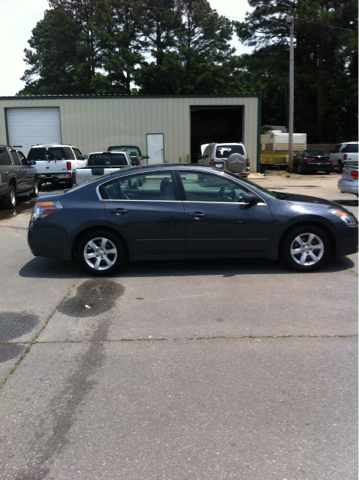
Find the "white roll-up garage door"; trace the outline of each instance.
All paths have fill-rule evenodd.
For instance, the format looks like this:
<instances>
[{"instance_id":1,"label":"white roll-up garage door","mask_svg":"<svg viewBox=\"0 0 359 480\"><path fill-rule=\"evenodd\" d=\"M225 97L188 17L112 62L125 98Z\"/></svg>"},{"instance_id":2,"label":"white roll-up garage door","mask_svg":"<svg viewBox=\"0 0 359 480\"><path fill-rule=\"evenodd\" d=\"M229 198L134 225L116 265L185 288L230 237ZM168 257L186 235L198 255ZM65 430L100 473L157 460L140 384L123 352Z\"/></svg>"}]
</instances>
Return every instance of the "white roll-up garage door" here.
<instances>
[{"instance_id":1,"label":"white roll-up garage door","mask_svg":"<svg viewBox=\"0 0 359 480\"><path fill-rule=\"evenodd\" d=\"M59 108L10 108L6 110L9 145L14 146L18 146L26 156L32 144L46 144L61 143L61 136Z\"/></svg>"}]
</instances>

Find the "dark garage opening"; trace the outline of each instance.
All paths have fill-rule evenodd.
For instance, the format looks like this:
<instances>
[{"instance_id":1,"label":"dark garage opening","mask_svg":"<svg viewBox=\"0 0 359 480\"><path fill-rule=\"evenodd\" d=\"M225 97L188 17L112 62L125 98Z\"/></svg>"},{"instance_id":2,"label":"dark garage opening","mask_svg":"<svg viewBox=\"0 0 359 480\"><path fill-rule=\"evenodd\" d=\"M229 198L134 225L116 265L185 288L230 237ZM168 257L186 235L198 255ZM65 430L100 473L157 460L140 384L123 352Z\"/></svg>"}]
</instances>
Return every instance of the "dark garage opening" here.
<instances>
[{"instance_id":1,"label":"dark garage opening","mask_svg":"<svg viewBox=\"0 0 359 480\"><path fill-rule=\"evenodd\" d=\"M201 152L201 145L214 142L221 143L243 142L243 107L216 106L216 107L191 106L191 162L196 163Z\"/></svg>"}]
</instances>

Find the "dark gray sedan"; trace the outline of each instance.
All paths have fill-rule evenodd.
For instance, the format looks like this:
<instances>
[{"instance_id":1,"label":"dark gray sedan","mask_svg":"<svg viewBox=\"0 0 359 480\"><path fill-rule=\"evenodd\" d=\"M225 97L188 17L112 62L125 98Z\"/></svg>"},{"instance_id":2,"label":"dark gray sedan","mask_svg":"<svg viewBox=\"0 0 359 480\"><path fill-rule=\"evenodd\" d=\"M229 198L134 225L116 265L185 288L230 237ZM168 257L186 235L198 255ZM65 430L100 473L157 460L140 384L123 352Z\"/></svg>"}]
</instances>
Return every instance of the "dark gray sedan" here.
<instances>
[{"instance_id":1,"label":"dark gray sedan","mask_svg":"<svg viewBox=\"0 0 359 480\"><path fill-rule=\"evenodd\" d=\"M330 255L343 256L356 252L358 244L358 224L354 215L338 204L312 197L268 191L242 178L212 168L179 164L124 168L118 173L103 177L60 194L41 197L36 203L32 213L28 233L28 242L33 255L69 260L76 258L89 273L104 276L114 273L125 260L261 257L275 259L280 257L290 266L298 270L310 272L322 266ZM138 180L143 177L147 178L144 183Z\"/></svg>"}]
</instances>

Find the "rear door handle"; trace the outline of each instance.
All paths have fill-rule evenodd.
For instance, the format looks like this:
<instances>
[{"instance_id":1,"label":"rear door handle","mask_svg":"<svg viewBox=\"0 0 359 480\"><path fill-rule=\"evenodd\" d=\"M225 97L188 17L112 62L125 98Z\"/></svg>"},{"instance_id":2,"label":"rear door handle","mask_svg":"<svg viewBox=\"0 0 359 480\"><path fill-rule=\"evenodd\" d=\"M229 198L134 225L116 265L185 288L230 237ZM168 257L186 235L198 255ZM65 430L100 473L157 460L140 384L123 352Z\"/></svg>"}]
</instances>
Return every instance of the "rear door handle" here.
<instances>
[{"instance_id":1,"label":"rear door handle","mask_svg":"<svg viewBox=\"0 0 359 480\"><path fill-rule=\"evenodd\" d=\"M119 209L109 210L110 213L115 213L117 215L122 215L128 212L128 210L121 208L117 208Z\"/></svg>"}]
</instances>

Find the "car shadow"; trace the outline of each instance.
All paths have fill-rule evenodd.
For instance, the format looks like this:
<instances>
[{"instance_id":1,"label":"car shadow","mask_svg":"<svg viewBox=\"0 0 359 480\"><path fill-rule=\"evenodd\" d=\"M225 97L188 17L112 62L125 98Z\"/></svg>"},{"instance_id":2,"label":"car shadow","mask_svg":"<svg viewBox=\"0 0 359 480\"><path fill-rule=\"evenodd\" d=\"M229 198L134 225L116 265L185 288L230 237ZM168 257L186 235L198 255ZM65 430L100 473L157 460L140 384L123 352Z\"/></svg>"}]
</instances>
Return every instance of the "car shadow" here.
<instances>
[{"instance_id":1,"label":"car shadow","mask_svg":"<svg viewBox=\"0 0 359 480\"><path fill-rule=\"evenodd\" d=\"M118 273L114 274L111 278L182 276L196 276L211 275L227 277L242 275L284 275L293 274L302 275L303 273L291 269L280 262L267 259L236 259L174 260L127 262ZM95 278L83 271L77 262L66 262L59 260L41 257L36 257L22 267L18 274L22 277L31 278ZM314 273L340 272L354 267L354 263L346 256L339 260L331 258L326 265Z\"/></svg>"}]
</instances>

